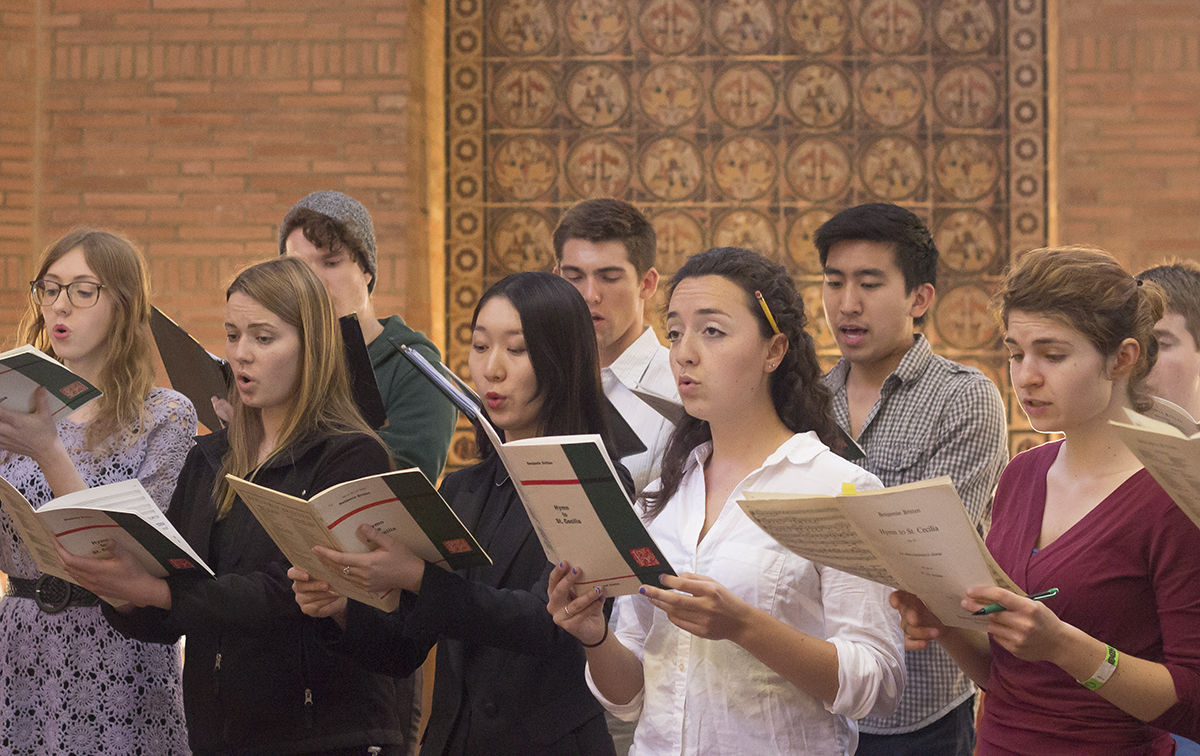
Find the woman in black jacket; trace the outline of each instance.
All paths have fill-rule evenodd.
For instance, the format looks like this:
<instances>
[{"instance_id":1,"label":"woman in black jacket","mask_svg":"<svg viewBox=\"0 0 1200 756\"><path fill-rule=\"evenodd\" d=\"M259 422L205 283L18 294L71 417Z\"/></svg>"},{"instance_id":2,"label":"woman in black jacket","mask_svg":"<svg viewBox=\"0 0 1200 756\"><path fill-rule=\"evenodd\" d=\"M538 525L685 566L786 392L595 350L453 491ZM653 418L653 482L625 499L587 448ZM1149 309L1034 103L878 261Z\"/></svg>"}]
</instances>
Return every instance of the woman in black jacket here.
<instances>
[{"instance_id":1,"label":"woman in black jacket","mask_svg":"<svg viewBox=\"0 0 1200 756\"><path fill-rule=\"evenodd\" d=\"M362 419L351 397L337 322L322 284L302 260L282 258L247 268L228 289L226 309L227 353L236 382L230 399L235 412L226 430L199 438L182 471L168 515L173 523L216 574L216 579L154 578L123 552L104 559L62 556L79 582L105 596L130 601L123 610L105 606L105 616L122 634L145 641L172 642L185 634L184 701L191 746L196 754L400 754L407 729L394 678L371 672L329 652L319 638L319 622L301 614L286 576L287 560L225 480L228 473L292 495L306 497L338 483L390 470L389 452Z\"/></svg>"},{"instance_id":2,"label":"woman in black jacket","mask_svg":"<svg viewBox=\"0 0 1200 756\"><path fill-rule=\"evenodd\" d=\"M342 630L331 628L331 644L360 661L402 676L419 666L435 643L438 647L432 710L421 753L460 756L471 754L613 754L602 710L584 683L584 652L577 640L555 626L545 609L549 563L504 466L480 432L481 463L447 476L440 492L492 558L493 565L452 573L420 560L396 540L367 529L359 534L377 550L365 555L319 550L323 559L369 590L405 589L400 610L389 615L329 592L329 585L293 567L297 600L311 616L333 617ZM485 293L474 314L470 371L492 422L510 441L538 436L606 432L594 329L587 306L575 288L561 278L546 273L521 273L504 278Z\"/></svg>"}]
</instances>

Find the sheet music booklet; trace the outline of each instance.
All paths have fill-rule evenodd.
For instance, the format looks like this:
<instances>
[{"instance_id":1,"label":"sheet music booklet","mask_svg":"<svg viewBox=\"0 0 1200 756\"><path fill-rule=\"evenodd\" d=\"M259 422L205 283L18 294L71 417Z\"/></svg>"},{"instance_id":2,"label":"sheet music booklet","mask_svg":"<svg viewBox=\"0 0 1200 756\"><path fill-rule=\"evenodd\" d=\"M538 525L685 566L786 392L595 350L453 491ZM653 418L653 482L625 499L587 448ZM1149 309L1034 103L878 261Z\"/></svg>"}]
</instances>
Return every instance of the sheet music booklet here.
<instances>
[{"instance_id":1,"label":"sheet music booklet","mask_svg":"<svg viewBox=\"0 0 1200 756\"><path fill-rule=\"evenodd\" d=\"M509 473L550 562L568 561L583 571L580 587L603 586L608 597L636 593L642 584L658 585L659 574L676 574L643 525L618 476L600 436L592 434L534 438L504 443L471 392L461 390L416 351L399 344L395 345L428 378L435 383L468 418L486 434Z\"/></svg>"}]
</instances>

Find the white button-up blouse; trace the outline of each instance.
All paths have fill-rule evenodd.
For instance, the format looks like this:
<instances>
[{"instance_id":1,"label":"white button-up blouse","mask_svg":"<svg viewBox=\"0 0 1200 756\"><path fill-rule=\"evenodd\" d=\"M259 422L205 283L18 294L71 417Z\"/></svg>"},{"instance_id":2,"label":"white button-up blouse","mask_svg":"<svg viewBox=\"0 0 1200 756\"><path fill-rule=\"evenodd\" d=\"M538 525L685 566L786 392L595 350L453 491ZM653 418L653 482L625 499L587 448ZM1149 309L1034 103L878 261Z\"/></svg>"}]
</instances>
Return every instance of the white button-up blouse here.
<instances>
[{"instance_id":1,"label":"white button-up blouse","mask_svg":"<svg viewBox=\"0 0 1200 756\"><path fill-rule=\"evenodd\" d=\"M845 481L864 489L880 488L878 478L834 454L810 432L792 436L734 489L704 540L697 542L706 515L703 464L711 452L711 442L697 447L688 459L680 489L647 528L676 571L710 576L743 600L806 634L829 641L837 647L839 692L832 706L804 693L731 641L704 640L676 627L642 595L618 597L611 622L613 635L644 662L644 688L630 703L618 706L598 692L588 670L587 681L599 701L619 718L639 721L631 755L713 754L853 754L858 742L856 718L887 715L895 708L905 681L903 641L897 614L886 602L891 589L811 562L788 551L751 521L735 502L744 491L837 494Z\"/></svg>"}]
</instances>

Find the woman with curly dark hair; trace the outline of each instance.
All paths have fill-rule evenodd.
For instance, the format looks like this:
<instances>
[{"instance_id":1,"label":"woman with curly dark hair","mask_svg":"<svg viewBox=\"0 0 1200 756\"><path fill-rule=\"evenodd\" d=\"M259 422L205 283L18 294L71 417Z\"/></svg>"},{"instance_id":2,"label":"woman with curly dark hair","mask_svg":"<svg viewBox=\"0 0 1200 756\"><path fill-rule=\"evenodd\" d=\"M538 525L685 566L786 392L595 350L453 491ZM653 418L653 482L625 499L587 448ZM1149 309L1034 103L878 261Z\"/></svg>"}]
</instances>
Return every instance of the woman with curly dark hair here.
<instances>
[{"instance_id":1,"label":"woman with curly dark hair","mask_svg":"<svg viewBox=\"0 0 1200 756\"><path fill-rule=\"evenodd\" d=\"M586 576L564 563L553 571L548 609L558 624L579 638L588 652L587 680L598 700L620 718L639 721L634 747L637 754L724 753L853 753L858 740L854 719L891 712L904 685L902 640L884 587L813 563L786 550L752 522L735 503L747 491L836 494L847 481L861 488L879 488L878 479L829 451L837 436L811 337L806 332L802 299L783 267L742 249L718 248L690 258L671 281L667 321L672 367L686 412L667 447L660 482L649 486L643 502L649 530L679 575L617 601L609 627L604 618L600 591L575 588Z\"/></svg>"}]
</instances>

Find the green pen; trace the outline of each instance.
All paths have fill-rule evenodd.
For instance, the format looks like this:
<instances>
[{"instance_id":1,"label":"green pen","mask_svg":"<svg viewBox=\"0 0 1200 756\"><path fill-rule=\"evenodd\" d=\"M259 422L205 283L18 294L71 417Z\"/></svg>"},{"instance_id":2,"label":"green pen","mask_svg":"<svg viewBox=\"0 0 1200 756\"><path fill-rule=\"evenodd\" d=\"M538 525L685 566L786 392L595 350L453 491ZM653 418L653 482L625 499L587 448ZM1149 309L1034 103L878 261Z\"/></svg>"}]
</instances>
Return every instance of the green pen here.
<instances>
[{"instance_id":1,"label":"green pen","mask_svg":"<svg viewBox=\"0 0 1200 756\"><path fill-rule=\"evenodd\" d=\"M1001 604L995 603L986 606L977 611L973 612L973 616L988 615L1006 611L1006 607L1002 606ZM1029 600L1038 601L1043 601L1057 595L1059 591L1056 587L1046 591L1027 597Z\"/></svg>"}]
</instances>

